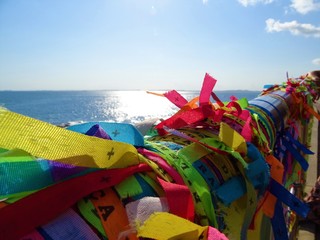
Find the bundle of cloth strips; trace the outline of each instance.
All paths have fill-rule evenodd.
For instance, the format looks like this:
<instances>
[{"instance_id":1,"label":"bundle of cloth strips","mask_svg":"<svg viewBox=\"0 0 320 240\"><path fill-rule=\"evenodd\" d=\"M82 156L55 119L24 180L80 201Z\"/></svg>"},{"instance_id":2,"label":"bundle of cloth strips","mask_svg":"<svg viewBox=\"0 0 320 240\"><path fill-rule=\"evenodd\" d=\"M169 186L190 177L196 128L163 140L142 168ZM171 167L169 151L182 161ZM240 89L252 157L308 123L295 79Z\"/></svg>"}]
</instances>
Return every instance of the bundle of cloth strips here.
<instances>
[{"instance_id":1,"label":"bundle of cloth strips","mask_svg":"<svg viewBox=\"0 0 320 240\"><path fill-rule=\"evenodd\" d=\"M149 122L135 126L123 123L99 122L87 122L63 128L16 113L0 107L0 240L81 239L168 239L172 240L217 239L288 239L297 234L296 226L300 219L306 219L310 214L310 204L302 199L308 165L308 155L313 154L309 149L312 124L315 119L320 119L313 107L319 96L318 82L312 73L295 78L288 78L282 83L265 87L255 99L249 101L231 96L228 102L221 102L213 90L217 81L206 73L198 97L188 100L174 90L160 94L179 108L169 119L160 119L149 126Z\"/></svg>"}]
</instances>

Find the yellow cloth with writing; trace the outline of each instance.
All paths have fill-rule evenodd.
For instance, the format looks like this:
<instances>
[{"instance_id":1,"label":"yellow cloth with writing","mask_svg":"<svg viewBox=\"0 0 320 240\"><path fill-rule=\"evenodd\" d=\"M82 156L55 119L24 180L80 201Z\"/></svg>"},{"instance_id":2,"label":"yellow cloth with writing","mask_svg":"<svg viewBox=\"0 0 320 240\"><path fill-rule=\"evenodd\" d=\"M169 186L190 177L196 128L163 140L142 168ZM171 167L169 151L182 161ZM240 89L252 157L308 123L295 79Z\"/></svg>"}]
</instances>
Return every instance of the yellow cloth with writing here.
<instances>
[{"instance_id":1,"label":"yellow cloth with writing","mask_svg":"<svg viewBox=\"0 0 320 240\"><path fill-rule=\"evenodd\" d=\"M247 153L247 148L245 139L236 131L227 124L223 122L221 122L220 125L219 137L221 141L234 150L241 153Z\"/></svg>"},{"instance_id":2,"label":"yellow cloth with writing","mask_svg":"<svg viewBox=\"0 0 320 240\"><path fill-rule=\"evenodd\" d=\"M134 146L125 143L107 140L95 137L88 136L59 127L28 117L15 113L0 107L0 148L11 149L19 148L35 156L51 160L64 159L69 159L70 162L66 161L65 163L71 163L78 166L105 168L122 168L140 163L137 151ZM83 161L74 161L76 156L82 156Z\"/></svg>"},{"instance_id":3,"label":"yellow cloth with writing","mask_svg":"<svg viewBox=\"0 0 320 240\"><path fill-rule=\"evenodd\" d=\"M166 240L176 240L181 239L188 240L201 239L198 237L203 236L202 240L207 238L207 227L203 227L189 221L185 219L169 213L163 212L156 212L150 216L138 230L138 237Z\"/></svg>"}]
</instances>

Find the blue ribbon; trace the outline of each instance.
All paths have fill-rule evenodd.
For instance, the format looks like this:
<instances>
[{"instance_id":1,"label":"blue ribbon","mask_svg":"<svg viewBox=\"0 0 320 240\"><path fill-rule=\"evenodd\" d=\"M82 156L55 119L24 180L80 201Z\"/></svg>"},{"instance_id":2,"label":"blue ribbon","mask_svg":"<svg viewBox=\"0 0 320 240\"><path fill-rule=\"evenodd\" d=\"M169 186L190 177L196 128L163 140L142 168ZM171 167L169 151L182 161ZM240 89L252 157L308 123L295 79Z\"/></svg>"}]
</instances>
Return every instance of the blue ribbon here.
<instances>
[{"instance_id":1,"label":"blue ribbon","mask_svg":"<svg viewBox=\"0 0 320 240\"><path fill-rule=\"evenodd\" d=\"M288 141L284 138L282 138L282 142L283 144L289 152L293 155L294 159L296 159L304 171L307 171L309 164L306 160L294 146Z\"/></svg>"},{"instance_id":2,"label":"blue ribbon","mask_svg":"<svg viewBox=\"0 0 320 240\"><path fill-rule=\"evenodd\" d=\"M229 206L232 202L236 200L242 196L246 193L246 185L244 180L241 176L237 176L231 178L218 188L215 192L220 201L221 201L227 206Z\"/></svg>"},{"instance_id":3,"label":"blue ribbon","mask_svg":"<svg viewBox=\"0 0 320 240\"><path fill-rule=\"evenodd\" d=\"M287 130L286 135L291 143L293 144L304 153L307 154L314 154L314 152L313 152L300 142L292 136L292 134L288 131Z\"/></svg>"},{"instance_id":4,"label":"blue ribbon","mask_svg":"<svg viewBox=\"0 0 320 240\"><path fill-rule=\"evenodd\" d=\"M143 147L144 145L144 140L142 135L141 134L133 125L125 123L120 123L100 122L89 122L87 123L79 124L67 127L67 129L73 131L85 134L86 133L87 133L90 128L97 124L112 138L112 140L123 142L133 145L137 147Z\"/></svg>"},{"instance_id":5,"label":"blue ribbon","mask_svg":"<svg viewBox=\"0 0 320 240\"><path fill-rule=\"evenodd\" d=\"M303 202L298 198L292 194L283 186L279 183L273 179L271 177L270 184L270 192L299 215L305 218L307 217L308 213L310 210L309 206Z\"/></svg>"},{"instance_id":6,"label":"blue ribbon","mask_svg":"<svg viewBox=\"0 0 320 240\"><path fill-rule=\"evenodd\" d=\"M284 217L283 208L280 201L278 199L275 206L274 216L271 220L272 227L273 229L273 233L275 240L288 240L288 234L286 224Z\"/></svg>"},{"instance_id":7,"label":"blue ribbon","mask_svg":"<svg viewBox=\"0 0 320 240\"><path fill-rule=\"evenodd\" d=\"M281 120L281 132L284 128L284 117L283 115L275 105L268 101L261 99L258 98L254 100L259 101L260 101L268 104L272 106L277 112Z\"/></svg>"},{"instance_id":8,"label":"blue ribbon","mask_svg":"<svg viewBox=\"0 0 320 240\"><path fill-rule=\"evenodd\" d=\"M263 194L269 183L270 177L270 171L269 167L261 153L256 146L251 143L247 142L247 155L252 161L252 162L248 164L248 168L245 171L248 178L253 184L255 188L259 190L259 194Z\"/></svg>"}]
</instances>

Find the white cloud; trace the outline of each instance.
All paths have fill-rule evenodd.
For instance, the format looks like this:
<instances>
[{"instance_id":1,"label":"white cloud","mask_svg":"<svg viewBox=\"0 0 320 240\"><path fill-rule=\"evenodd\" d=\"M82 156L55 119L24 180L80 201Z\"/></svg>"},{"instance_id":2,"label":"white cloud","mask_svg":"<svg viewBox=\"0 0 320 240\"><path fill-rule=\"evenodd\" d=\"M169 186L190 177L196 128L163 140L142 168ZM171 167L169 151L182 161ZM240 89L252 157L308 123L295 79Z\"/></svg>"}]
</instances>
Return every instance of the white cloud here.
<instances>
[{"instance_id":1,"label":"white cloud","mask_svg":"<svg viewBox=\"0 0 320 240\"><path fill-rule=\"evenodd\" d=\"M305 24L296 22L298 21L284 22L282 23L271 18L270 18L266 20L266 31L269 32L277 32L288 31L292 34L295 35L312 36L318 38L320 38L320 27L317 27L311 24Z\"/></svg>"},{"instance_id":2,"label":"white cloud","mask_svg":"<svg viewBox=\"0 0 320 240\"><path fill-rule=\"evenodd\" d=\"M317 59L313 59L312 62L314 65L320 65L320 58L315 58Z\"/></svg>"},{"instance_id":3,"label":"white cloud","mask_svg":"<svg viewBox=\"0 0 320 240\"><path fill-rule=\"evenodd\" d=\"M292 4L289 6L299 13L304 14L306 14L312 11L315 11L320 10L320 2L314 2L314 0L291 0Z\"/></svg>"},{"instance_id":4,"label":"white cloud","mask_svg":"<svg viewBox=\"0 0 320 240\"><path fill-rule=\"evenodd\" d=\"M238 0L238 2L242 5L246 7L251 5L252 6L253 6L260 3L265 4L269 4L275 1L273 0Z\"/></svg>"},{"instance_id":5,"label":"white cloud","mask_svg":"<svg viewBox=\"0 0 320 240\"><path fill-rule=\"evenodd\" d=\"M208 2L208 0L202 0L203 4L207 4Z\"/></svg>"}]
</instances>

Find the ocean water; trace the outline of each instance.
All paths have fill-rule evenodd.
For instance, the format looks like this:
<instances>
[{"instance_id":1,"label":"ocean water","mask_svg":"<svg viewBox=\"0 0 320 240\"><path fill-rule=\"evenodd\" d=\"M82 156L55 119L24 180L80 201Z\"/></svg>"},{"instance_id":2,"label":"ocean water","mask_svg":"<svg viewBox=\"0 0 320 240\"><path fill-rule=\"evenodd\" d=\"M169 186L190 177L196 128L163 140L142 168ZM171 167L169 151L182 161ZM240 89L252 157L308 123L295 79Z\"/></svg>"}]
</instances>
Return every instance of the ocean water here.
<instances>
[{"instance_id":1,"label":"ocean water","mask_svg":"<svg viewBox=\"0 0 320 240\"><path fill-rule=\"evenodd\" d=\"M134 124L152 118L166 118L175 113L178 109L164 97L156 96L143 91L104 91L99 91L0 91L0 106L4 107L12 111L47 122L58 125L73 122L99 121L118 122L124 122ZM256 91L215 91L216 95L223 101L228 101L232 95L240 99L244 97L250 100L258 96L260 92ZM198 91L177 91L188 100L200 95Z\"/></svg>"}]
</instances>

